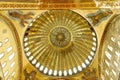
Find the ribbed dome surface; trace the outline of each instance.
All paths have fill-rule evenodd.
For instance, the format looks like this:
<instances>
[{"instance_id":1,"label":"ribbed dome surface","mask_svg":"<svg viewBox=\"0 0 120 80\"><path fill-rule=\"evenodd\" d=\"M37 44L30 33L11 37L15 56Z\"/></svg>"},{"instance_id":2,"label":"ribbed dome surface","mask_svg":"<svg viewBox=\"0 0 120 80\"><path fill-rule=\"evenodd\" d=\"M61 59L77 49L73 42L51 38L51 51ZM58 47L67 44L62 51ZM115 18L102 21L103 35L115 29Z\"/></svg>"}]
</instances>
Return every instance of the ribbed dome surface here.
<instances>
[{"instance_id":1,"label":"ribbed dome surface","mask_svg":"<svg viewBox=\"0 0 120 80\"><path fill-rule=\"evenodd\" d=\"M41 72L47 75L56 76L67 76L75 74L82 71L83 69L87 68L93 59L94 58L97 46L97 39L96 34L94 30L87 20L79 14L73 11L69 10L50 10L43 13L35 18L28 27L25 33L24 38L24 50L27 57L30 62Z\"/></svg>"}]
</instances>

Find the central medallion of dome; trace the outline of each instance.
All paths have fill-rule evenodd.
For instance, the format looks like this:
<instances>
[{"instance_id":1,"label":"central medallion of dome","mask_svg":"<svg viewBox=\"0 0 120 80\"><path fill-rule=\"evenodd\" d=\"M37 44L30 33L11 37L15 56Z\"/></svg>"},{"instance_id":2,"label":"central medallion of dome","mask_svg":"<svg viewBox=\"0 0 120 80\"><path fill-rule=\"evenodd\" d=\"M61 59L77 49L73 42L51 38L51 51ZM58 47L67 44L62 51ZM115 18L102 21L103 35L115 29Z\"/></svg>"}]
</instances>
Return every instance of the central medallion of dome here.
<instances>
[{"instance_id":1,"label":"central medallion of dome","mask_svg":"<svg viewBox=\"0 0 120 80\"><path fill-rule=\"evenodd\" d=\"M70 30L68 30L64 27L55 27L50 33L50 41L52 44L53 45L60 48L64 48L64 47L68 46L69 42L70 44L71 39L71 35L69 31Z\"/></svg>"}]
</instances>

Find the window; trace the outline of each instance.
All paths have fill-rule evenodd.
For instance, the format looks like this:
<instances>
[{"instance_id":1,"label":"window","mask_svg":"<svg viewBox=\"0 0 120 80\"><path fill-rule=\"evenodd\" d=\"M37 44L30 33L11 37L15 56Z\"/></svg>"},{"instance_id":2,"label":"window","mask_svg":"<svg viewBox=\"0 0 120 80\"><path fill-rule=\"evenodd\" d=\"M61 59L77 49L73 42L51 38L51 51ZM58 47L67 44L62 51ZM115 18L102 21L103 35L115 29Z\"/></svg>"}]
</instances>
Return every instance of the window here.
<instances>
[{"instance_id":1,"label":"window","mask_svg":"<svg viewBox=\"0 0 120 80\"><path fill-rule=\"evenodd\" d=\"M4 77L6 77L8 73L8 70L4 73Z\"/></svg>"},{"instance_id":2,"label":"window","mask_svg":"<svg viewBox=\"0 0 120 80\"><path fill-rule=\"evenodd\" d=\"M2 63L2 68L4 68L6 66L7 62L6 61Z\"/></svg>"},{"instance_id":3,"label":"window","mask_svg":"<svg viewBox=\"0 0 120 80\"><path fill-rule=\"evenodd\" d=\"M15 72L13 72L12 75L13 77L15 74Z\"/></svg>"},{"instance_id":4,"label":"window","mask_svg":"<svg viewBox=\"0 0 120 80\"><path fill-rule=\"evenodd\" d=\"M12 50L12 46L11 45L8 49L7 47L7 52L10 52Z\"/></svg>"},{"instance_id":5,"label":"window","mask_svg":"<svg viewBox=\"0 0 120 80\"><path fill-rule=\"evenodd\" d=\"M0 42L0 48L2 46L2 42Z\"/></svg>"},{"instance_id":6,"label":"window","mask_svg":"<svg viewBox=\"0 0 120 80\"><path fill-rule=\"evenodd\" d=\"M4 53L0 53L0 60L4 55Z\"/></svg>"},{"instance_id":7,"label":"window","mask_svg":"<svg viewBox=\"0 0 120 80\"><path fill-rule=\"evenodd\" d=\"M12 62L10 66L12 68L15 64L15 62Z\"/></svg>"},{"instance_id":8,"label":"window","mask_svg":"<svg viewBox=\"0 0 120 80\"><path fill-rule=\"evenodd\" d=\"M9 60L12 60L13 56L14 58L14 53L13 53L9 56Z\"/></svg>"},{"instance_id":9,"label":"window","mask_svg":"<svg viewBox=\"0 0 120 80\"><path fill-rule=\"evenodd\" d=\"M7 38L3 41L6 43L10 40Z\"/></svg>"}]
</instances>

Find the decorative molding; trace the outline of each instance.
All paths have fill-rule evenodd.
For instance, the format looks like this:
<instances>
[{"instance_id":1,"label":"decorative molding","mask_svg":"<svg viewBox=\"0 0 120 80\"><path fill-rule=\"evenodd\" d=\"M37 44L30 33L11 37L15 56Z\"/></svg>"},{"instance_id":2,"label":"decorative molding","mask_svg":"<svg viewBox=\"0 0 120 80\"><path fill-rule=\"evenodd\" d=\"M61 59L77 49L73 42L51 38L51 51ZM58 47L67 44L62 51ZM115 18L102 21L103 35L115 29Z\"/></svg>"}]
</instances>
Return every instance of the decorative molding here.
<instances>
[{"instance_id":1,"label":"decorative molding","mask_svg":"<svg viewBox=\"0 0 120 80\"><path fill-rule=\"evenodd\" d=\"M14 17L12 18L16 18L20 20L20 24L25 27L25 24L29 23L26 21L30 19L31 19L34 14L30 12L31 13L25 13L27 14L20 13L16 11L8 11L9 16Z\"/></svg>"},{"instance_id":2,"label":"decorative molding","mask_svg":"<svg viewBox=\"0 0 120 80\"><path fill-rule=\"evenodd\" d=\"M35 9L42 9L40 10L49 9L77 9L75 8L82 9L92 9L96 8L96 4L92 2L78 3L66 3L68 4L64 3L15 3L5 2L1 2L0 5L0 9L32 9L30 10Z\"/></svg>"},{"instance_id":3,"label":"decorative molding","mask_svg":"<svg viewBox=\"0 0 120 80\"><path fill-rule=\"evenodd\" d=\"M98 80L98 78L96 68L92 68L94 69L88 69L88 70L84 72L84 76L82 76L82 80Z\"/></svg>"},{"instance_id":4,"label":"decorative molding","mask_svg":"<svg viewBox=\"0 0 120 80\"><path fill-rule=\"evenodd\" d=\"M107 18L111 16L111 14L113 14L112 10L108 9L102 10L103 9L99 9L97 12L88 14L87 17L91 22L92 25L95 26L99 25L102 21L106 20Z\"/></svg>"},{"instance_id":5,"label":"decorative molding","mask_svg":"<svg viewBox=\"0 0 120 80\"><path fill-rule=\"evenodd\" d=\"M30 72L28 72L25 68L24 72L25 80L38 80L36 77L37 72L34 70Z\"/></svg>"}]
</instances>

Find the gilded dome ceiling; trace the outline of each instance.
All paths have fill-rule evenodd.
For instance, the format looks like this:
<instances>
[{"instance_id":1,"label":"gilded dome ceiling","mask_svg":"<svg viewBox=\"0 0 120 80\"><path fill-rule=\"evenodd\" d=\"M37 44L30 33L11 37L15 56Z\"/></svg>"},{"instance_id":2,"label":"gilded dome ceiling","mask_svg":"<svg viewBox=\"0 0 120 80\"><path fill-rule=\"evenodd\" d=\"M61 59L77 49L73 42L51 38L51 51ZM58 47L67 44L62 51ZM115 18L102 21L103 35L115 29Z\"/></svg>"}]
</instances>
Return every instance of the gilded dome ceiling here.
<instances>
[{"instance_id":1,"label":"gilded dome ceiling","mask_svg":"<svg viewBox=\"0 0 120 80\"><path fill-rule=\"evenodd\" d=\"M71 10L49 10L45 12L44 12L38 16L30 23L25 32L24 37L24 42L23 40L24 46L24 50L27 58L30 62L35 67L41 72L47 75L54 76L67 76L75 74L80 72L88 67L93 59L94 58L97 46L97 37L95 32L93 28L86 19L79 14Z\"/></svg>"}]
</instances>

